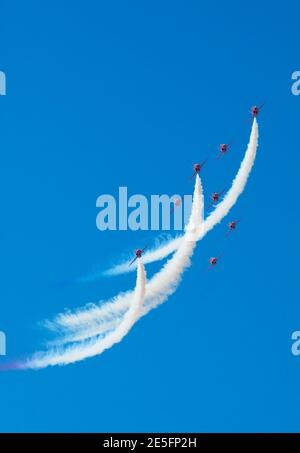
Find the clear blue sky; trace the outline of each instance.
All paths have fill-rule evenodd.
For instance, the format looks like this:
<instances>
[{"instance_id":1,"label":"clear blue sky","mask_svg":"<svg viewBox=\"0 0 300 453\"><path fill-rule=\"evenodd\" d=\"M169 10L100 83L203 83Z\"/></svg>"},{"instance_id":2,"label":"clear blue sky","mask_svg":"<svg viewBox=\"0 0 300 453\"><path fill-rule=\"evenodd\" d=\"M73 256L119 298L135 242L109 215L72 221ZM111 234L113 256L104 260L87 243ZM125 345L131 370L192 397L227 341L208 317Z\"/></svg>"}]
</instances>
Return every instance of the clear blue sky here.
<instances>
[{"instance_id":1,"label":"clear blue sky","mask_svg":"<svg viewBox=\"0 0 300 453\"><path fill-rule=\"evenodd\" d=\"M134 285L135 274L62 287L57 283L109 265L119 254L150 241L157 235L150 232L99 232L95 227L97 195L117 192L119 185L128 186L130 193L189 193L193 189L188 179L194 162L213 155L218 143L234 138L233 151L220 161L211 160L202 175L206 194L231 183L247 144L250 130L249 109L253 103L268 101L260 117L260 149L248 187L230 216L244 219L235 235L225 242L226 222L212 231L198 247L191 267L173 298L139 322L122 343L97 358L73 365L38 371L2 373L0 377L1 404L0 431L258 431L299 430L300 378L300 358L291 355L291 332L300 330L299 271L299 125L300 97L291 95L291 73L299 68L299 2L293 1L279 6L266 1L236 2L131 1L89 2L51 0L46 2L5 0L1 7L1 47L0 68L7 74L7 96L0 98L1 126L0 142L1 240L0 330L7 332L7 357L16 357L38 349L46 337L38 322L63 310L111 296ZM207 258L224 249L222 263L212 272L207 272ZM149 276L159 268L157 264L148 267Z\"/></svg>"}]
</instances>

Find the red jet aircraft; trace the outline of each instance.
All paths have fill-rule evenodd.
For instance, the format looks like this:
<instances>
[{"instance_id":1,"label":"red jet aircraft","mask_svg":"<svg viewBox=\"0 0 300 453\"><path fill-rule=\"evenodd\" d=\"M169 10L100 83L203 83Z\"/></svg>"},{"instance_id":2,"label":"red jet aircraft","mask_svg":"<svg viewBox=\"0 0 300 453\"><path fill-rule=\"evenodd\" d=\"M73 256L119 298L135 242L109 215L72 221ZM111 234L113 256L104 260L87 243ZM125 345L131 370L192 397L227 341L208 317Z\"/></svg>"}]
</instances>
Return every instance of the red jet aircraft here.
<instances>
[{"instance_id":1,"label":"red jet aircraft","mask_svg":"<svg viewBox=\"0 0 300 453\"><path fill-rule=\"evenodd\" d=\"M135 251L135 255L134 259L130 262L129 266L131 266L137 259L141 258L141 257L145 250L147 246L142 249L136 249Z\"/></svg>"},{"instance_id":2,"label":"red jet aircraft","mask_svg":"<svg viewBox=\"0 0 300 453\"><path fill-rule=\"evenodd\" d=\"M210 268L215 266L217 263L219 259L219 257L212 257L209 259L210 267Z\"/></svg>"},{"instance_id":3,"label":"red jet aircraft","mask_svg":"<svg viewBox=\"0 0 300 453\"><path fill-rule=\"evenodd\" d=\"M224 192L224 190L221 192L213 192L210 197L212 201L211 203L208 207L209 210L212 206L218 202L221 196Z\"/></svg>"},{"instance_id":4,"label":"red jet aircraft","mask_svg":"<svg viewBox=\"0 0 300 453\"><path fill-rule=\"evenodd\" d=\"M251 112L252 118L256 118L260 112L261 108L262 109L264 105L264 103L259 106L254 106L251 108Z\"/></svg>"},{"instance_id":5,"label":"red jet aircraft","mask_svg":"<svg viewBox=\"0 0 300 453\"><path fill-rule=\"evenodd\" d=\"M203 161L199 164L200 163L197 163L193 165L194 171L193 175L191 176L191 180L197 173L198 175L206 162L206 160L205 160Z\"/></svg>"},{"instance_id":6,"label":"red jet aircraft","mask_svg":"<svg viewBox=\"0 0 300 453\"><path fill-rule=\"evenodd\" d=\"M241 221L239 220L235 220L237 221L233 221L229 222L227 226L228 226L228 230L226 234L227 235L229 234L236 229L237 224Z\"/></svg>"},{"instance_id":7,"label":"red jet aircraft","mask_svg":"<svg viewBox=\"0 0 300 453\"><path fill-rule=\"evenodd\" d=\"M216 157L218 158L222 157L222 155L226 154L229 149L231 145L231 143L223 144L225 143L221 144L220 143L219 150L219 155Z\"/></svg>"},{"instance_id":8,"label":"red jet aircraft","mask_svg":"<svg viewBox=\"0 0 300 453\"><path fill-rule=\"evenodd\" d=\"M233 221L229 222L228 227L230 231L234 230L236 229L236 225L241 221L239 220L235 221Z\"/></svg>"}]
</instances>

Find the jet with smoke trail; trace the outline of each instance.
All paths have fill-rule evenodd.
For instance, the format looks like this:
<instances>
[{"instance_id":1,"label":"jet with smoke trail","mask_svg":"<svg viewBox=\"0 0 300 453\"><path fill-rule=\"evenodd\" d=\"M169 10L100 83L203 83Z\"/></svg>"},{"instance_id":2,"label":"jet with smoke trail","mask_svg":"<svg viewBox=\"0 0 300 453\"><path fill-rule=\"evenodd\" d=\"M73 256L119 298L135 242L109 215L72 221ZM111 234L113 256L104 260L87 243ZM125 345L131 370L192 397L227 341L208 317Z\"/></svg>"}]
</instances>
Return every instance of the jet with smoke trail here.
<instances>
[{"instance_id":1,"label":"jet with smoke trail","mask_svg":"<svg viewBox=\"0 0 300 453\"><path fill-rule=\"evenodd\" d=\"M53 330L68 332L78 335L81 338L89 335L89 331L93 332L98 331L102 333L119 323L130 304L132 296L131 291L120 295L110 301L99 306L86 307L73 313L65 313L58 315L50 325ZM222 201L204 222L197 235L197 240L201 240L205 235L209 231L226 216L244 189L255 160L258 141L258 127L256 119L254 119L249 142L247 150L238 172L233 182L231 187ZM165 279L161 276L164 271L168 272L170 265L173 261L171 260L148 282L145 303L141 314L145 314L151 309L155 307L167 299L168 293L164 294L165 288L164 283ZM176 250L182 250L181 246L184 241L180 237L180 241L176 240L170 243L171 248L176 243ZM156 256L160 253L161 260L165 255L166 248L156 250ZM147 261L147 252L144 256L144 262ZM179 255L175 254L176 260ZM157 284L157 281L162 284Z\"/></svg>"},{"instance_id":2,"label":"jet with smoke trail","mask_svg":"<svg viewBox=\"0 0 300 453\"><path fill-rule=\"evenodd\" d=\"M130 306L117 328L109 332L105 337L97 336L91 340L83 341L78 344L66 347L49 349L48 351L36 353L30 358L23 362L18 363L14 369L40 369L48 366L61 365L65 365L79 361L102 354L106 350L110 348L117 343L121 342L131 329L139 317L144 303L146 287L146 273L141 259L138 260L136 285Z\"/></svg>"}]
</instances>

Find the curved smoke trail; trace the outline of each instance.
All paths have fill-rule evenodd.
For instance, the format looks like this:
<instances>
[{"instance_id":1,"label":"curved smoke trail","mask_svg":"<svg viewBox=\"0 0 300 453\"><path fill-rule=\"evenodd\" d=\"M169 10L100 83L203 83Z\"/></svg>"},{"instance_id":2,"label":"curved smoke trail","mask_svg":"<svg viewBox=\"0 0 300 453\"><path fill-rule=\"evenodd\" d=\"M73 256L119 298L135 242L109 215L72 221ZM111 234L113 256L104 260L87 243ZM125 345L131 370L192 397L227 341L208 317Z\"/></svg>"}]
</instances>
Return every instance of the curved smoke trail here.
<instances>
[{"instance_id":1,"label":"curved smoke trail","mask_svg":"<svg viewBox=\"0 0 300 453\"><path fill-rule=\"evenodd\" d=\"M92 340L81 342L71 346L51 349L46 352L37 353L30 359L18 365L18 369L38 369L56 365L65 365L86 359L100 354L122 340L129 332L139 317L145 299L146 283L146 276L144 266L141 259L138 259L137 276L136 285L130 306L119 325L115 330L111 330L104 338L100 336Z\"/></svg>"},{"instance_id":2,"label":"curved smoke trail","mask_svg":"<svg viewBox=\"0 0 300 453\"><path fill-rule=\"evenodd\" d=\"M181 280L182 273L191 265L190 260L197 242L198 236L202 233L203 221L203 210L204 204L202 186L199 176L197 174L195 185L192 208L190 219L188 224L180 246L174 255L165 265L147 284L145 302L140 314L141 317L146 314L151 309L166 301L170 295L174 293ZM132 293L127 293L124 295L120 295L112 302L107 303L100 307L88 308L73 315L59 315L58 322L71 330L70 334L58 340L58 344L79 341L98 335L102 335L119 324L132 298Z\"/></svg>"},{"instance_id":3,"label":"curved smoke trail","mask_svg":"<svg viewBox=\"0 0 300 453\"><path fill-rule=\"evenodd\" d=\"M234 180L230 189L227 193L222 202L219 203L215 209L204 222L204 227L202 233L199 237L199 240L228 214L229 211L235 203L237 199L244 189L249 175L253 166L256 155L258 136L258 126L256 118L254 118L248 147L238 172ZM178 249L182 241L182 236L170 241L155 249L150 250L144 254L144 263L147 264L163 259ZM115 266L103 272L102 275L107 276L114 276L134 271L134 266L130 267L128 265L128 260Z\"/></svg>"},{"instance_id":4,"label":"curved smoke trail","mask_svg":"<svg viewBox=\"0 0 300 453\"><path fill-rule=\"evenodd\" d=\"M118 324L122 318L128 307L132 298L132 292L126 292L118 296L110 301L100 306L93 306L86 307L73 313L64 313L59 315L48 325L52 330L69 332L73 335L85 338L89 331L92 333L98 332L103 333ZM256 119L254 119L248 146L246 153L230 189L224 198L218 205L212 213L204 222L202 228L198 231L197 240L199 240L228 214L229 211L245 188L247 181L255 160L258 141L258 127ZM144 314L164 301L169 296L168 292L164 295L165 285L164 272L168 273L173 261L172 259L166 263L161 271L152 278L147 284L145 304L141 313ZM176 245L179 254L174 254L175 263L177 263L183 241L180 237L179 248L177 240L173 241ZM162 256L165 252L165 248L157 250L157 254L160 250Z\"/></svg>"}]
</instances>

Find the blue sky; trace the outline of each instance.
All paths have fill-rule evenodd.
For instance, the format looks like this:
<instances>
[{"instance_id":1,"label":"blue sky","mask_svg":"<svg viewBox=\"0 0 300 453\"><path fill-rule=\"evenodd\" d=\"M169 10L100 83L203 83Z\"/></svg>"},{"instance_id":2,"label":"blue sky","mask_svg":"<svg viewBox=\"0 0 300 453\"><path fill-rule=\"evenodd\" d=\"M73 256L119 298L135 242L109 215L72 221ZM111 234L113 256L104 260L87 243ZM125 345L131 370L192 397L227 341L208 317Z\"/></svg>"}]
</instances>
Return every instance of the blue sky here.
<instances>
[{"instance_id":1,"label":"blue sky","mask_svg":"<svg viewBox=\"0 0 300 453\"><path fill-rule=\"evenodd\" d=\"M116 194L119 186L127 186L130 194L190 193L193 187L188 179L193 163L211 156L202 176L206 194L232 182L250 136L249 107L266 99L267 103L259 118L260 146L257 160L246 190L229 218L243 217L239 230L227 241L224 237L226 222L214 229L198 246L192 265L175 295L168 302L139 321L124 341L99 357L73 365L33 371L0 374L1 407L0 430L12 432L47 431L299 431L300 358L291 354L291 333L300 329L300 313L298 292L299 222L298 186L300 97L291 95L291 72L300 70L298 22L300 7L296 0L281 6L264 1L245 2L135 2L28 1L24 2L2 1L1 52L0 67L7 75L7 96L0 97L1 125L1 276L0 329L7 333L7 357L16 357L38 349L46 337L38 322L63 310L108 297L134 286L135 274L77 284L77 277L108 266L122 253L152 240L158 235L150 232L101 232L96 229L96 197L103 193ZM232 152L219 162L214 160L216 146L233 138ZM222 263L212 272L207 272L207 258L224 249ZM147 267L149 276L160 268L158 263ZM70 280L75 283L61 287L61 280Z\"/></svg>"}]
</instances>

